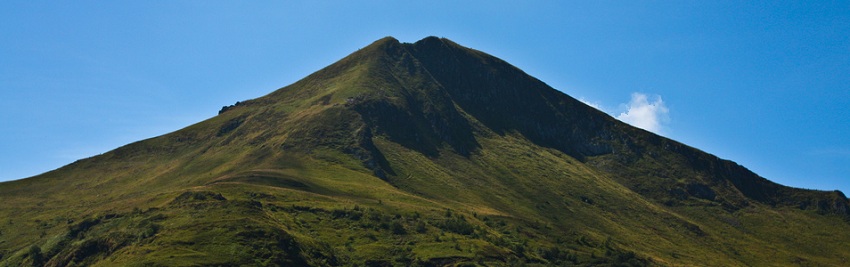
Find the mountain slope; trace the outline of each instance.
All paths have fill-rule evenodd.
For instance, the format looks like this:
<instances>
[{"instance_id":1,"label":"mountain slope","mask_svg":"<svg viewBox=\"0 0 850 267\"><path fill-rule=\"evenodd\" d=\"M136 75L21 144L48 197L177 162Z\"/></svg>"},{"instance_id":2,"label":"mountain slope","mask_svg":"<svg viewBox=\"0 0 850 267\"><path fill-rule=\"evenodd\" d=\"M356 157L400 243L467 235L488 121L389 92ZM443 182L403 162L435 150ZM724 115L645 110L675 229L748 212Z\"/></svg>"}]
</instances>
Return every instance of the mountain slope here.
<instances>
[{"instance_id":1,"label":"mountain slope","mask_svg":"<svg viewBox=\"0 0 850 267\"><path fill-rule=\"evenodd\" d=\"M0 264L9 266L126 265L425 265L429 266L471 263L490 265L542 264L547 265L845 265L850 252L841 246L850 240L847 199L842 193L796 189L775 184L736 164L620 122L552 88L500 59L433 36L408 45L388 36L299 81L262 97L223 108L216 117L163 136L137 142L32 178L0 184L0 240Z\"/></svg>"}]
</instances>

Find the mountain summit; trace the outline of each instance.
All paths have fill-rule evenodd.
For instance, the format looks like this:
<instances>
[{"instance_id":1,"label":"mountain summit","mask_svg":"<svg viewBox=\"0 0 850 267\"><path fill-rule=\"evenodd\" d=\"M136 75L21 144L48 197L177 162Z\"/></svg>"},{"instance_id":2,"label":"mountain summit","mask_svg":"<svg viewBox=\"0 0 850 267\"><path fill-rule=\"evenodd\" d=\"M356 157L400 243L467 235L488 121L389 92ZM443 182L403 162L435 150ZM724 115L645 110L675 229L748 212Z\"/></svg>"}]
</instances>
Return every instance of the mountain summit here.
<instances>
[{"instance_id":1,"label":"mountain summit","mask_svg":"<svg viewBox=\"0 0 850 267\"><path fill-rule=\"evenodd\" d=\"M32 178L0 184L0 266L137 265L141 266L334 265L400 266L485 265L604 265L625 266L670 265L743 266L754 265L847 265L850 252L843 247L850 239L850 203L843 193L796 189L773 183L737 164L621 122L558 91L500 59L442 38L429 37L411 44L386 37L292 84L262 97L223 107L217 116L169 134L133 143Z\"/></svg>"}]
</instances>

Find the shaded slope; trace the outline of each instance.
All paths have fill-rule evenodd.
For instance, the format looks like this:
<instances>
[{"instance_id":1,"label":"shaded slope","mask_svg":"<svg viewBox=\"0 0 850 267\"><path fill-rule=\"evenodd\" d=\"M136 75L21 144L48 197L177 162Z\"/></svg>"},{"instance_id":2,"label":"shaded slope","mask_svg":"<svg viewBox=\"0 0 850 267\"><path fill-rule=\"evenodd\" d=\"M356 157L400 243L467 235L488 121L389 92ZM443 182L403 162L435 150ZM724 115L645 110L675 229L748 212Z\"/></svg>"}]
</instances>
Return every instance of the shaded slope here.
<instances>
[{"instance_id":1,"label":"shaded slope","mask_svg":"<svg viewBox=\"0 0 850 267\"><path fill-rule=\"evenodd\" d=\"M459 107L493 131L500 134L516 131L538 145L557 149L579 160L589 161L604 170L609 170L624 183L632 188L650 195L657 191L632 178L641 176L643 180L655 181L650 186L675 185L678 179L686 179L686 188L677 188L692 196L705 199L718 197L711 187L721 191L721 198L726 194L739 194L744 196L729 196L729 204L739 201L753 200L772 205L785 205L816 208L820 211L848 215L846 196L838 192L821 192L790 188L769 181L733 162L721 159L685 145L624 124L566 95L555 90L503 61L489 55L457 45L449 40L430 37L411 45L411 51L424 62L424 66L436 77ZM693 174L666 173L664 177L649 172L662 170L647 168L659 166L664 169L693 171ZM669 192L666 197L676 197L677 192ZM673 169L670 164L678 164Z\"/></svg>"},{"instance_id":2,"label":"shaded slope","mask_svg":"<svg viewBox=\"0 0 850 267\"><path fill-rule=\"evenodd\" d=\"M794 189L775 184L731 162L622 123L559 92L501 60L443 39L429 37L413 44L403 44L391 38L382 39L301 80L268 95L224 108L216 117L166 135L134 143L96 157L85 159L44 175L0 185L0 224L0 263L4 265L232 265L437 265L465 263L496 265L538 264L553 265L784 265L799 264L844 265L850 254L840 245L850 240L845 197L840 193Z\"/></svg>"}]
</instances>

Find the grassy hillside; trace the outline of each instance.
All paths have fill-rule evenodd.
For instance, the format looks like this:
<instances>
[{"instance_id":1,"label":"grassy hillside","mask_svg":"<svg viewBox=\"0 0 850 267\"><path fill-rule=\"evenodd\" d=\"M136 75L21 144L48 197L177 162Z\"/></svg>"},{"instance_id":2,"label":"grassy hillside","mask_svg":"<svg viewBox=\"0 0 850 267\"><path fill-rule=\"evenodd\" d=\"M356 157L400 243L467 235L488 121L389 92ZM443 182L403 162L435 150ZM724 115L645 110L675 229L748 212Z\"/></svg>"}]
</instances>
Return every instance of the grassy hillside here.
<instances>
[{"instance_id":1,"label":"grassy hillside","mask_svg":"<svg viewBox=\"0 0 850 267\"><path fill-rule=\"evenodd\" d=\"M761 178L742 167L668 139L625 125L551 88L501 60L432 36L414 44L402 44L391 38L382 39L296 83L259 98L224 108L218 116L169 134L128 145L36 177L0 184L0 266L277 266L281 265L348 266L538 265L667 266L846 266L850 251L843 247L850 239L846 196L838 192L809 191L785 187Z\"/></svg>"}]
</instances>

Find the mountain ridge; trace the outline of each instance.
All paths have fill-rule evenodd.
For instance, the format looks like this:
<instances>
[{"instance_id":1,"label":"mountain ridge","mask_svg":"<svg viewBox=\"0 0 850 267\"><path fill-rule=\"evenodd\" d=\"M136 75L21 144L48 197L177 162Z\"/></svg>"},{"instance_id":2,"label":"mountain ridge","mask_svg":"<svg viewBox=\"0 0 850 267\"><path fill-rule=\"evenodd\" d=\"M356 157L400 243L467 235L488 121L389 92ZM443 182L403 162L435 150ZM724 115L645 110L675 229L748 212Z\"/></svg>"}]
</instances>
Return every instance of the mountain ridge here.
<instances>
[{"instance_id":1,"label":"mountain ridge","mask_svg":"<svg viewBox=\"0 0 850 267\"><path fill-rule=\"evenodd\" d=\"M837 245L849 238L847 199L843 193L797 189L773 183L737 164L621 122L551 87L500 59L441 38L430 37L408 44L387 36L302 79L265 96L224 107L217 116L168 134L136 142L32 178L0 184L0 215L10 219L0 227L0 265L105 265L124 264L181 266L198 264L217 265L421 265L430 266L472 263L491 265L539 264L616 265L750 265L804 262L839 266L850 256ZM795 233L775 234L783 229L796 229Z\"/></svg>"},{"instance_id":2,"label":"mountain ridge","mask_svg":"<svg viewBox=\"0 0 850 267\"><path fill-rule=\"evenodd\" d=\"M620 123L606 114L591 108L577 100L555 90L511 65L496 58L489 58L506 67L508 74L494 75L492 77L510 77L512 72L531 79L521 82L534 85L508 85L502 87L515 88L542 88L540 94L549 94L536 101L521 97L515 92L510 92L508 96L500 96L492 98L504 100L510 99L509 103L494 103L488 97L494 90L478 94L470 94L464 91L476 87L466 84L442 87L452 94L451 99L465 103L459 104L465 112L473 113L473 117L484 122L491 130L501 133L506 129L526 128L522 130L524 136L543 146L554 147L580 160L587 156L594 156L613 153L611 144L602 144L596 137L615 139L596 125L606 123L625 127L625 123ZM771 182L731 161L718 158L702 151L633 127L631 131L649 135L650 142L658 146L667 141L672 144L663 144L680 153L705 154L689 156L690 163L694 168L711 172L717 172L721 169L728 169L727 179L746 197L772 204L780 204L782 196L771 196L778 191L791 191L798 190ZM407 47L420 55L413 58L438 59L453 58L444 54L464 54L450 52L454 50L465 50L476 56L480 56L480 52L463 47L447 39L427 37ZM574 135L572 136L564 131L558 132L558 128L569 128L570 122L547 128L552 130L546 131L539 121L559 121L559 118L543 119L550 113L567 117L567 111L576 111L580 114L573 117L600 117L607 119L603 122L593 121L582 121L581 125L589 129L569 129ZM531 116L506 122L498 121L498 118L488 118L485 113L490 112L502 115L511 113L509 109L525 110L542 106L555 107L556 112L552 112L533 110ZM432 69L444 70L440 75L444 77L440 81L466 81L456 76L464 76L464 71L459 69L447 69L434 67L446 62L431 62L425 67L430 75ZM846 202L836 201L831 208L824 210L847 214ZM847 199L840 191L825 191L838 200ZM439 55L427 55L430 49L432 54L435 46L447 48ZM385 38L375 44L391 43L398 44L397 39ZM499 81L482 88L498 88L497 83L510 84L510 81ZM536 121L539 125L529 126L515 125L526 121ZM492 112L493 105L504 106L503 110ZM581 147L576 148L562 143L572 144L583 143ZM566 136L568 141L561 143L554 138L564 138ZM802 205L812 205L812 203L794 203ZM558 104L563 109L557 111ZM592 116L583 115L595 112ZM525 99L526 103L517 104ZM453 66L464 64L447 64ZM758 190L766 187L770 189Z\"/></svg>"}]
</instances>

